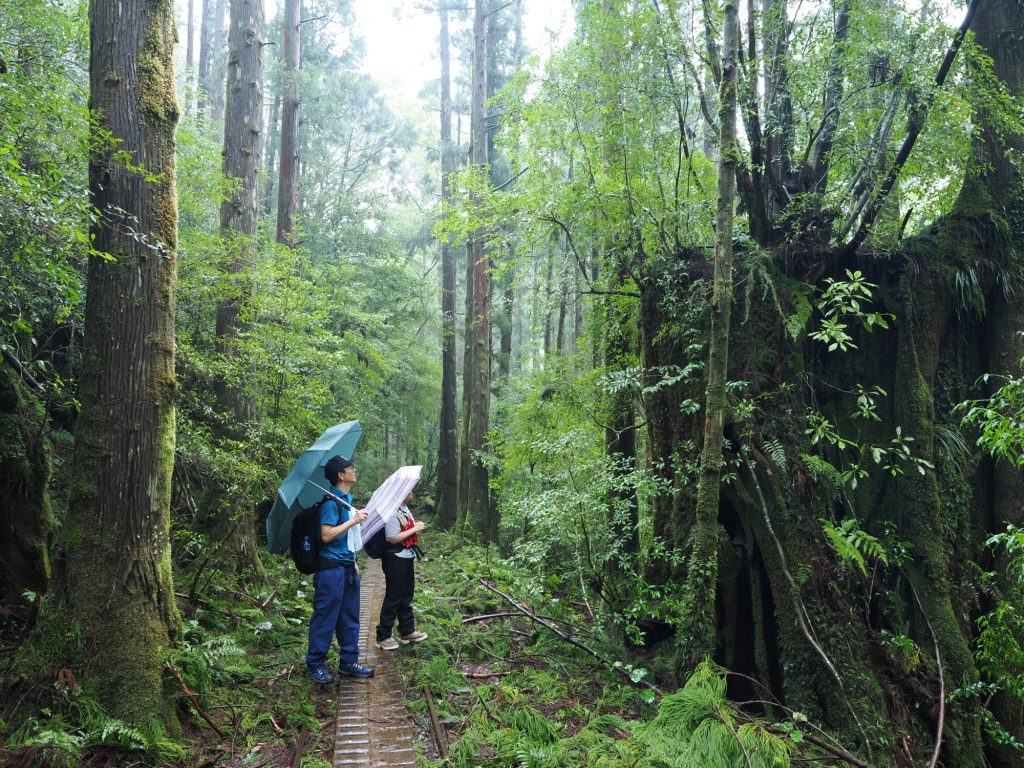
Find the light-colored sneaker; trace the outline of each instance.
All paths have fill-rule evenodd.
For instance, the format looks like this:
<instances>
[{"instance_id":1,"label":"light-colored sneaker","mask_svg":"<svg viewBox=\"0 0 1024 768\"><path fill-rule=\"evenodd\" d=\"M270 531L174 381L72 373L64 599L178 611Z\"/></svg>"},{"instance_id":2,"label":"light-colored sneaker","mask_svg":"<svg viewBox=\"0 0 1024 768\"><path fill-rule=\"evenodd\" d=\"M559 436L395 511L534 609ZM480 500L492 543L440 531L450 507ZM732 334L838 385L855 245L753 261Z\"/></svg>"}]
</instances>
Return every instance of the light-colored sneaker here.
<instances>
[{"instance_id":1,"label":"light-colored sneaker","mask_svg":"<svg viewBox=\"0 0 1024 768\"><path fill-rule=\"evenodd\" d=\"M380 649L388 651L396 650L399 646L398 642L392 637L387 638L376 642L376 646Z\"/></svg>"},{"instance_id":2,"label":"light-colored sneaker","mask_svg":"<svg viewBox=\"0 0 1024 768\"><path fill-rule=\"evenodd\" d=\"M415 631L411 634L401 636L400 641L403 644L413 644L421 642L427 639L428 634L420 631Z\"/></svg>"}]
</instances>

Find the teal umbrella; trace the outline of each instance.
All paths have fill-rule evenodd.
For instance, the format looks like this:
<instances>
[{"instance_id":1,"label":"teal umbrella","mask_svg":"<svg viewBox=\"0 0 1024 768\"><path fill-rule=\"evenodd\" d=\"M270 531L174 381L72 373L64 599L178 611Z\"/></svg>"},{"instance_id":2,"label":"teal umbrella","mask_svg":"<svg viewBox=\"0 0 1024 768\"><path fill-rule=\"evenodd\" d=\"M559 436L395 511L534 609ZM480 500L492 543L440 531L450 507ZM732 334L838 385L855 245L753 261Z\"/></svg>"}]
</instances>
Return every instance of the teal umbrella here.
<instances>
[{"instance_id":1,"label":"teal umbrella","mask_svg":"<svg viewBox=\"0 0 1024 768\"><path fill-rule=\"evenodd\" d=\"M292 520L300 510L313 504L324 496L329 486L324 476L323 468L330 458L338 454L351 460L363 430L357 420L338 424L326 430L310 448L303 452L278 490L275 502L266 520L268 547L271 553L279 554L289 551Z\"/></svg>"}]
</instances>

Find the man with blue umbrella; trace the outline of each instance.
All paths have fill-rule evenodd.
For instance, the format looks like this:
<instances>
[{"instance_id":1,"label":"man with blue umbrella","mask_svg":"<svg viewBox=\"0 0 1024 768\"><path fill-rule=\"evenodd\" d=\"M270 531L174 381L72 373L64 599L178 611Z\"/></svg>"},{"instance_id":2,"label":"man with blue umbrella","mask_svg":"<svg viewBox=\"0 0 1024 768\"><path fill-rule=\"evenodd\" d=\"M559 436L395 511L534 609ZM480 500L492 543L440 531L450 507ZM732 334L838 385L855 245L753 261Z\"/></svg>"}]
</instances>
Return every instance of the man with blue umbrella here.
<instances>
[{"instance_id":1,"label":"man with blue umbrella","mask_svg":"<svg viewBox=\"0 0 1024 768\"><path fill-rule=\"evenodd\" d=\"M275 554L283 554L289 550L291 528L293 519L304 508L310 507L328 492L322 480L325 465L330 458L336 455L353 458L363 430L357 419L333 425L322 433L313 445L302 453L277 491L275 502L266 520L268 550ZM328 478L328 486L333 485L333 478Z\"/></svg>"},{"instance_id":2,"label":"man with blue umbrella","mask_svg":"<svg viewBox=\"0 0 1024 768\"><path fill-rule=\"evenodd\" d=\"M371 678L375 670L359 663L359 576L355 561L355 550L358 546L358 524L366 520L367 512L353 508L351 490L357 479L355 466L350 460L336 454L324 466L324 476L332 487L328 498L320 507L321 539L320 557L326 566L313 575L314 589L313 613L310 620L308 650L306 662L310 676L316 683L329 684L335 680L327 668L326 659L334 635L338 638L340 658L339 674L359 678Z\"/></svg>"}]
</instances>

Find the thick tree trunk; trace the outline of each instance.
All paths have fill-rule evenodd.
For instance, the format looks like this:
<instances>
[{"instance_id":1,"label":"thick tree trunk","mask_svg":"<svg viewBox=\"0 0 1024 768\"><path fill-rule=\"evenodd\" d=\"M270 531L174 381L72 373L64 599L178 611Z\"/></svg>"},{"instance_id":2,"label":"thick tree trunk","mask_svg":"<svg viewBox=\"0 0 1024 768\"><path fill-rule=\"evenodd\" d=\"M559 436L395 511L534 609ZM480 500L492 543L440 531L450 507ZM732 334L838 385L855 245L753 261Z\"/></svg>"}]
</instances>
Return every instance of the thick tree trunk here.
<instances>
[{"instance_id":1,"label":"thick tree trunk","mask_svg":"<svg viewBox=\"0 0 1024 768\"><path fill-rule=\"evenodd\" d=\"M258 178L262 155L263 81L262 49L263 5L257 0L232 0L226 101L227 105L223 157L223 174L232 183L230 196L220 206L220 232L230 256L229 271L233 279L228 294L219 301L217 309L216 336L218 352L227 356L235 356L235 342L242 329L239 313L250 292L243 279L253 260L258 220L257 204ZM218 382L218 392L236 422L242 424L254 418L252 402L241 386Z\"/></svg>"},{"instance_id":2,"label":"thick tree trunk","mask_svg":"<svg viewBox=\"0 0 1024 768\"><path fill-rule=\"evenodd\" d=\"M283 34L282 55L284 70L282 74L282 88L283 96L280 143L277 223L276 238L279 243L293 245L293 232L299 199L299 152L298 133L299 99L296 80L299 67L300 46L299 27L302 0L285 0L283 22Z\"/></svg>"},{"instance_id":3,"label":"thick tree trunk","mask_svg":"<svg viewBox=\"0 0 1024 768\"><path fill-rule=\"evenodd\" d=\"M464 374L464 387L469 388L470 397L465 415L464 439L470 457L466 480L466 529L485 542L497 542L498 524L491 508L488 470L486 464L472 453L487 451L486 434L489 428L491 372L491 329L490 324L491 290L490 264L485 245L486 234L481 230L474 233L468 251L472 269L472 310L466 346L467 352ZM473 92L471 102L472 164L482 172L487 163L487 136L484 107L486 88L485 0L476 0L474 19Z\"/></svg>"},{"instance_id":4,"label":"thick tree trunk","mask_svg":"<svg viewBox=\"0 0 1024 768\"><path fill-rule=\"evenodd\" d=\"M169 512L175 433L174 313L177 230L174 132L178 116L172 56L175 30L172 0L93 0L90 7L90 108L99 118L99 128L120 141L115 150L125 153L153 179L125 166L109 149L97 149L90 162L91 201L99 213L91 229L94 249L114 259L92 258L89 265L80 402L67 522L64 527L61 583L66 617L52 616L64 632L73 625L81 632L83 653L76 675L98 682L94 689L112 714L136 725L161 720L168 710L162 689L163 664L180 630L171 579Z\"/></svg>"},{"instance_id":5,"label":"thick tree trunk","mask_svg":"<svg viewBox=\"0 0 1024 768\"><path fill-rule=\"evenodd\" d=\"M704 378L696 371L687 379L667 385L664 380L678 374L688 364L697 363L686 354L687 341L695 343L706 337L706 329L697 325L685 341L663 331L670 323L679 324L678 318L669 317L664 309L665 286L652 274L638 286L640 293L638 313L639 346L643 373L641 384L648 391L642 399L647 430L650 471L659 481L659 491L650 498L653 535L671 551L684 552L692 528L696 489L684 467L696 458L697 441L702 425L698 414L686 413L681 404L687 400L699 402L704 392ZM652 583L684 580L686 571L654 560L649 566L647 576ZM680 258L704 259L703 254L681 254ZM697 324L701 318L686 318Z\"/></svg>"},{"instance_id":6,"label":"thick tree trunk","mask_svg":"<svg viewBox=\"0 0 1024 768\"><path fill-rule=\"evenodd\" d=\"M1024 149L1024 135L1000 130L998 121L984 109L979 111L980 135L975 144L976 164L970 168L960 198L960 208L977 212L980 200L1009 225L1010 243L994 249L1001 259L1011 259L1003 268L1007 274L1019 274L1020 252L1024 245L1024 184L1014 160ZM1016 0L992 0L984 6L974 22L975 41L993 60L993 73L1004 85L1010 97L1018 101L1024 97L1024 7ZM1001 376L1020 376L1024 349L1024 300L1020 289L1006 291L996 280L987 297L989 323L988 371ZM992 469L992 530L999 531L1008 522L1018 526L1024 523L1024 473L1007 461L996 461ZM1004 728L1019 741L1024 739L1024 702L1011 694L1001 693L993 701L992 710ZM1015 768L1024 767L1024 754L1021 750L993 743L988 747L991 764ZM999 562L1004 571L1009 563Z\"/></svg>"},{"instance_id":7,"label":"thick tree trunk","mask_svg":"<svg viewBox=\"0 0 1024 768\"><path fill-rule=\"evenodd\" d=\"M45 435L45 413L40 402L27 390L18 373L4 362L0 362L0 498L4 499L0 507L0 602L9 605L20 602L24 590L45 593L50 575L49 538L54 530L48 488L50 476L50 457Z\"/></svg>"},{"instance_id":8,"label":"thick tree trunk","mask_svg":"<svg viewBox=\"0 0 1024 768\"><path fill-rule=\"evenodd\" d=\"M723 66L719 105L720 148L716 236L705 408L705 419L696 502L693 542L689 559L686 588L687 610L683 617L680 638L683 664L695 664L715 649L715 608L720 534L721 530L718 522L723 443L726 409L726 384L728 377L729 338L732 303L732 250L736 169L739 154L736 125L736 104L738 37L738 17L736 0L727 0L724 5Z\"/></svg>"},{"instance_id":9,"label":"thick tree trunk","mask_svg":"<svg viewBox=\"0 0 1024 768\"><path fill-rule=\"evenodd\" d=\"M449 527L455 524L458 514L458 429L456 349L456 263L454 247L448 243L441 243L442 370L439 449L438 458L438 518L442 525ZM442 219L452 204L453 187L452 176L455 169L455 159L451 136L450 50L447 3L442 1L438 6L440 22L440 54L441 64L440 99L442 187L441 195Z\"/></svg>"},{"instance_id":10,"label":"thick tree trunk","mask_svg":"<svg viewBox=\"0 0 1024 768\"><path fill-rule=\"evenodd\" d=\"M226 116L224 133L223 174L232 183L229 197L221 203L220 218L221 237L230 259L228 268L230 280L217 306L216 325L216 346L218 353L228 360L239 357L238 342L247 325L240 320L240 313L252 293L246 277L254 261L258 220L258 175L262 158L263 81L262 36L264 22L262 0L232 0L228 48L226 87ZM232 515L244 515L243 519L229 523L230 538L223 550L225 557L233 562L236 570L249 567L259 568L260 562L255 546L254 516L241 504ZM255 417L253 401L243 388L248 376L233 375L215 383L218 397L233 423L231 433L244 441L245 425Z\"/></svg>"}]
</instances>

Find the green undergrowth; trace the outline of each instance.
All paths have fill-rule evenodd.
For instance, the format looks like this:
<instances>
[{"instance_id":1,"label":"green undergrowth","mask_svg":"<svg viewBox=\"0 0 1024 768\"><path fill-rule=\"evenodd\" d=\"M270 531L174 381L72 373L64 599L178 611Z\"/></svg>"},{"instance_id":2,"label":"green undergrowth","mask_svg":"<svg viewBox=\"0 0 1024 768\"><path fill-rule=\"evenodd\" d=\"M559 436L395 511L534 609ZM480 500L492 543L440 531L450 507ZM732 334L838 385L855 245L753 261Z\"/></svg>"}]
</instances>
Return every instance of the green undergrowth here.
<instances>
[{"instance_id":1,"label":"green undergrowth","mask_svg":"<svg viewBox=\"0 0 1024 768\"><path fill-rule=\"evenodd\" d=\"M487 552L433 532L430 537L431 558L417 564L416 626L430 634L428 642L395 651L409 690L409 705L426 732L431 733L428 695L450 746L448 756L420 756L421 765L465 767L482 765L524 768L567 768L589 766L632 768L737 766L782 768L818 756L810 744L812 727L798 712L779 722L759 720L726 699L726 671L709 662L702 663L677 691L655 691L638 651L629 651L600 629L604 623L591 613L589 603L562 584L553 592L548 582ZM488 588L487 583L604 659L600 660L517 610L510 601Z\"/></svg>"},{"instance_id":2,"label":"green undergrowth","mask_svg":"<svg viewBox=\"0 0 1024 768\"><path fill-rule=\"evenodd\" d=\"M313 589L310 579L297 573L289 559L267 557L260 579L209 571L196 581L189 570L176 574L176 583L186 588L177 594L184 625L184 640L166 661L164 680L166 696L176 704L174 721L130 725L109 717L86 682L80 685L72 669L41 672L30 649L2 660L6 672L0 716L0 764L12 768L69 768L73 766L162 766L178 768L290 765L296 742L305 743L302 768L325 768L335 704L334 688L318 689L309 682L303 662ZM187 594L189 584L195 584L195 593Z\"/></svg>"}]
</instances>

